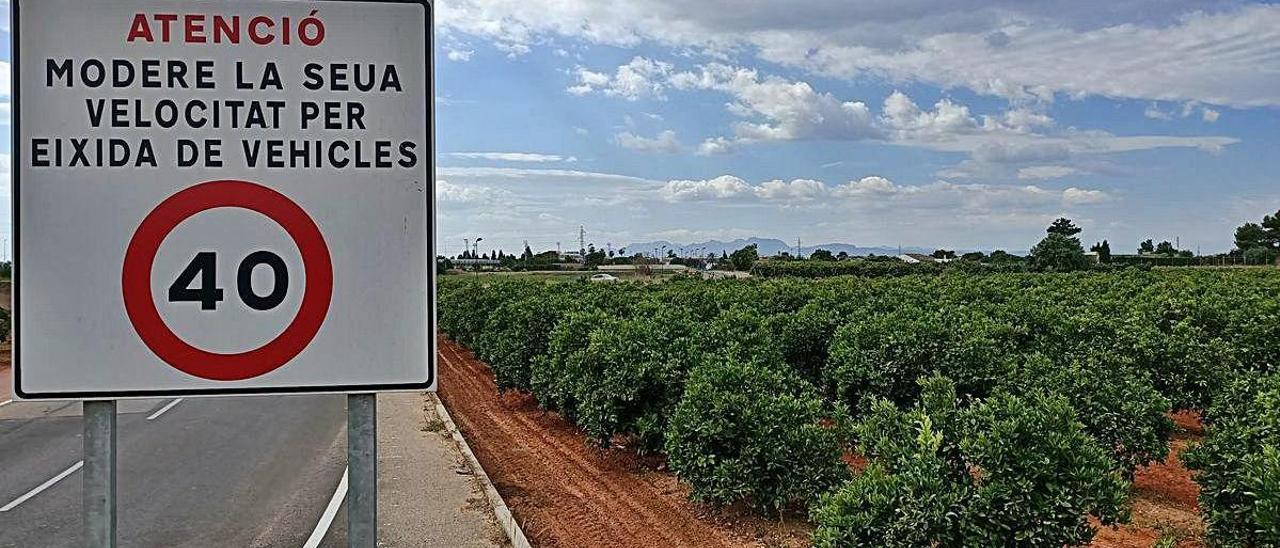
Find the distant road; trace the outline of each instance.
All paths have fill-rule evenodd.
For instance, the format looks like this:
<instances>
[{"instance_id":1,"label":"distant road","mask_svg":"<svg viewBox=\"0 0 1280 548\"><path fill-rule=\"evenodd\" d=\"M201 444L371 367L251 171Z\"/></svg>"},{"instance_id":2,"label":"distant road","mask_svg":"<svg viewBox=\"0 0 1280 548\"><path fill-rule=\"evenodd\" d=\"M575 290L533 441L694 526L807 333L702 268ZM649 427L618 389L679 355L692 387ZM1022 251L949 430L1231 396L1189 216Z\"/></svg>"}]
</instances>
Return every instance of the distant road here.
<instances>
[{"instance_id":1,"label":"distant road","mask_svg":"<svg viewBox=\"0 0 1280 548\"><path fill-rule=\"evenodd\" d=\"M321 546L345 546L345 510L326 513L345 470L345 401L342 395L208 398L120 401L118 421L118 525L120 546L143 547L277 546L302 548L315 531ZM81 472L77 466L82 457L80 405L72 402L16 402L0 406L0 547L71 547L80 545Z\"/></svg>"}]
</instances>

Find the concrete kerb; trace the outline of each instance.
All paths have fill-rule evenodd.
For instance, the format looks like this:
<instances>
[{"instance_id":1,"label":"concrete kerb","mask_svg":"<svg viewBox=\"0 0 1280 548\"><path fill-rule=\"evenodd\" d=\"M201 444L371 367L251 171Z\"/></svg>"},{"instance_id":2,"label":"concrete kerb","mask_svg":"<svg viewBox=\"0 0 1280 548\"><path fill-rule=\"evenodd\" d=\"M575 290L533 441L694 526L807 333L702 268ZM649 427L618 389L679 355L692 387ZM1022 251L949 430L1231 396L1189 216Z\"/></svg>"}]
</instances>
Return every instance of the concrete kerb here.
<instances>
[{"instance_id":1,"label":"concrete kerb","mask_svg":"<svg viewBox=\"0 0 1280 548\"><path fill-rule=\"evenodd\" d=\"M437 415L444 424L467 461L468 466L479 480L497 520L514 548L531 548L526 536L507 505L484 470L440 399L433 393L428 393L428 397L433 401Z\"/></svg>"}]
</instances>

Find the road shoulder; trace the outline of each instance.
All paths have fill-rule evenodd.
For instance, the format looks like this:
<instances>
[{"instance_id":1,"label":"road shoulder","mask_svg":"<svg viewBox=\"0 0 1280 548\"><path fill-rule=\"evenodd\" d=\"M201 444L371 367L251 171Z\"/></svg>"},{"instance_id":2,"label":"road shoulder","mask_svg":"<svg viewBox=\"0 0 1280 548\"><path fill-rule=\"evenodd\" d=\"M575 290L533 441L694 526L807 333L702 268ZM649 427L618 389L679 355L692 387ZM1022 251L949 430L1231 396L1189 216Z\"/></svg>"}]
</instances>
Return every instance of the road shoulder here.
<instances>
[{"instance_id":1,"label":"road shoulder","mask_svg":"<svg viewBox=\"0 0 1280 548\"><path fill-rule=\"evenodd\" d=\"M407 547L494 547L507 545L506 537L497 523L480 484L465 464L460 452L435 410L432 402L424 393L388 393L379 396L379 518L381 522L380 546Z\"/></svg>"}]
</instances>

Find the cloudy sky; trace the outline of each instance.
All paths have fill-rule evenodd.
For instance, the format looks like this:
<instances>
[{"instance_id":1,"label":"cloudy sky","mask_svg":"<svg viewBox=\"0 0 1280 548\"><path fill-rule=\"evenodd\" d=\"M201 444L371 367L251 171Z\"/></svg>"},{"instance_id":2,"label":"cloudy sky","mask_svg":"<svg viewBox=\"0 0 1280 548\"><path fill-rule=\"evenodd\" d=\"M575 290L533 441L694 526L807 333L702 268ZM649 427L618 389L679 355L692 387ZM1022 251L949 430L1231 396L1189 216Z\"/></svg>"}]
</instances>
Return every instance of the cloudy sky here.
<instances>
[{"instance_id":1,"label":"cloudy sky","mask_svg":"<svg viewBox=\"0 0 1280 548\"><path fill-rule=\"evenodd\" d=\"M1185 247L1211 253L1229 248L1233 227L1280 206L1280 6L1227 1L1149 0L1126 1L816 0L630 0L437 0L438 245L444 254L459 253L464 238L485 237L486 247L517 251L525 239L538 250L575 242L580 224L597 246L655 239L687 242L753 236L882 245L1027 250L1049 221L1064 214L1086 227L1085 240L1109 239L1117 251L1134 248L1141 238L1181 239ZM8 200L8 62L0 82L2 193ZM0 60L9 60L7 4L0 25Z\"/></svg>"},{"instance_id":2,"label":"cloudy sky","mask_svg":"<svg viewBox=\"0 0 1280 548\"><path fill-rule=\"evenodd\" d=\"M1141 238L1181 239L1185 247L1211 252L1228 249L1234 226L1280 207L1280 6L1230 2L1081 0L1077 2L932 0L875 1L639 0L623 3L577 0L439 0L437 64L439 245L450 254L460 251L463 238L480 236L510 251L526 239L538 249L574 241L580 224L597 245L652 239L692 240L757 236L860 244L1028 249L1055 216L1067 215L1086 227L1086 240L1109 239L1117 250L1133 248Z\"/></svg>"}]
</instances>

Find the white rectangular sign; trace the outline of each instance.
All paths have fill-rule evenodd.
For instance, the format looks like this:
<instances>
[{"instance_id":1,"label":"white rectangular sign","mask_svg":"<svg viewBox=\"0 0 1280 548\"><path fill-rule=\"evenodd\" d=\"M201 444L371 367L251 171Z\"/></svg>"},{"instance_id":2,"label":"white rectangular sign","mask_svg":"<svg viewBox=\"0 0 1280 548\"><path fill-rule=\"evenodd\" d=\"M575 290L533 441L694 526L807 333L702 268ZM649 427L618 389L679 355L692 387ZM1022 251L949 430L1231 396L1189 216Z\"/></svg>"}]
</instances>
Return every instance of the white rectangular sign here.
<instances>
[{"instance_id":1,"label":"white rectangular sign","mask_svg":"<svg viewBox=\"0 0 1280 548\"><path fill-rule=\"evenodd\" d=\"M324 392L435 388L433 215L432 12L430 2L302 1L12 0L14 292L14 392L20 398L104 398L201 394Z\"/></svg>"}]
</instances>

